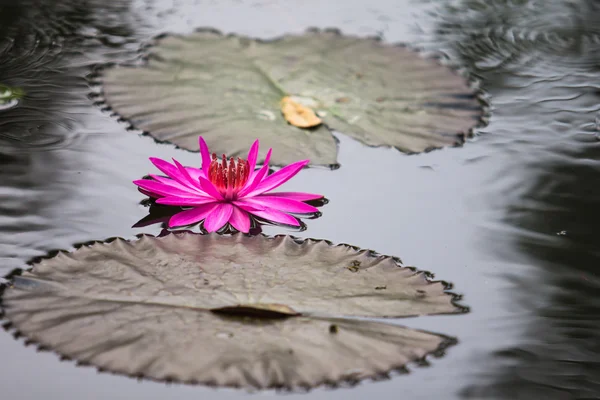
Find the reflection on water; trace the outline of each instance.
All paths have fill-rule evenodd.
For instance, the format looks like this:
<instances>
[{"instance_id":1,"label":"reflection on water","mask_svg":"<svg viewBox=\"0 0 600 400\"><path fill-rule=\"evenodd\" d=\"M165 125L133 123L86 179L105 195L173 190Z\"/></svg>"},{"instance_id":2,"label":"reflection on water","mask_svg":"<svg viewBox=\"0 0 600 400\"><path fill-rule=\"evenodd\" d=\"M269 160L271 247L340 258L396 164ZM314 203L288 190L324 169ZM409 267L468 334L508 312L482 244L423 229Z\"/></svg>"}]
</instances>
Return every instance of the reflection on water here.
<instances>
[{"instance_id":1,"label":"reflection on water","mask_svg":"<svg viewBox=\"0 0 600 400\"><path fill-rule=\"evenodd\" d=\"M211 26L223 31L268 38L287 32L301 32L310 26L337 27L350 34L379 35L390 42L405 41L445 54L481 79L481 87L491 94L493 111L490 124L463 147L408 157L391 150L367 148L340 135L340 170L308 169L285 189L323 193L331 200L319 219L309 221L307 231L293 234L351 243L401 257L405 262L437 273L436 278L451 281L472 310L470 314L401 321L414 328L442 332L460 340L444 357L408 376L346 390L311 392L310 398L397 398L400 391L410 399L452 398L549 399L600 398L600 312L597 241L599 220L600 145L596 120L600 106L600 6L593 0L448 0L429 2L386 0L331 2L168 0L73 1L25 0L0 8L0 84L24 89L24 97L16 107L0 112L0 273L4 274L50 249L69 248L76 243L115 236L132 237L139 233L161 234L161 226L130 227L147 214L132 180L149 173L147 157L176 158L186 165L199 165L199 157L126 131L126 125L98 109L89 98L88 79L97 64L131 61L152 36L165 31L186 33L199 26ZM14 399L63 398L160 399L168 397L238 399L243 393L137 382L60 362L51 354L38 354L6 335L0 335L0 385ZM36 385L19 385L19 378L36 375ZM289 232L280 227L264 227L267 234Z\"/></svg>"},{"instance_id":2,"label":"reflection on water","mask_svg":"<svg viewBox=\"0 0 600 400\"><path fill-rule=\"evenodd\" d=\"M177 227L169 230L168 222L171 217L184 209L180 207L160 205L150 198L146 198L139 203L147 207L148 214L134 224L132 228L141 228L159 223L162 229L161 234L166 234L170 230L189 229L189 227ZM321 216L322 212L318 212L310 214L296 216L299 226L295 227L290 225L278 224L255 216L250 214L251 225L249 233L253 235L262 233L262 226L267 225L284 227L286 229L299 232L307 229L306 223L301 219L315 219ZM315 207L321 207L329 202L326 198L306 201L306 203ZM218 232L224 234L238 232L231 225L227 224ZM205 233L203 223L193 225L194 231Z\"/></svg>"},{"instance_id":3,"label":"reflection on water","mask_svg":"<svg viewBox=\"0 0 600 400\"><path fill-rule=\"evenodd\" d=\"M515 235L515 250L523 253L538 270L530 279L513 276L521 303L529 317L521 317L525 332L523 338L513 345L498 350L494 356L494 365L481 378L481 383L469 387L463 392L467 398L539 399L596 399L600 393L600 297L600 288L598 236L600 193L600 186L592 183L600 180L600 148L598 144L580 143L581 152L565 152L563 159L536 164L539 174L516 203L509 207L506 213L506 223L519 227L523 231Z\"/></svg>"},{"instance_id":4,"label":"reflection on water","mask_svg":"<svg viewBox=\"0 0 600 400\"><path fill-rule=\"evenodd\" d=\"M511 186L499 230L492 230L492 236L505 235L506 246L497 248L496 253L500 258L516 260L534 267L531 275L515 272L507 273L519 302L518 320L524 336L515 343L498 349L489 358L490 367L477 376L478 383L469 385L461 392L466 398L537 399L590 399L600 397L600 279L598 275L600 253L598 249L600 189L600 144L596 140L594 119L600 103L598 88L598 52L600 45L600 4L594 1L494 2L465 1L461 4L473 10L467 15L451 14L438 30L439 37L449 41L454 50L486 83L486 89L497 95L495 103L498 124L489 128L491 134L503 128L512 131L524 146L520 151L530 153L517 156L526 164L508 165L503 169L511 178L519 175L523 178Z\"/></svg>"},{"instance_id":5,"label":"reflection on water","mask_svg":"<svg viewBox=\"0 0 600 400\"><path fill-rule=\"evenodd\" d=\"M86 76L99 58L95 53L105 54L101 48L95 52L91 41L77 33L83 26L91 23L90 14L101 2L84 7L73 4L56 6L55 2L41 0L27 0L0 6L0 77L4 86L19 92L20 101L9 109L2 110L0 117L0 227L0 271L4 272L22 265L27 258L38 255L41 250L53 250L53 240L65 235L74 228L56 223L57 213L62 213L62 219L67 219L74 211L65 209L72 191L79 183L81 163L73 157L73 149L69 149L79 135L89 134L102 125L101 112L90 106Z\"/></svg>"},{"instance_id":6,"label":"reflection on water","mask_svg":"<svg viewBox=\"0 0 600 400\"><path fill-rule=\"evenodd\" d=\"M130 34L127 28L117 29L109 24L94 20L93 15L119 15L118 11L126 9L123 2L114 2L111 9L108 2L92 1L84 6L71 3L57 5L55 1L39 0L24 0L0 7L0 14L3 18L0 28L0 83L5 86L16 88L23 93L19 106L3 111L0 121L0 142L4 149L14 148L29 152L39 148L43 150L64 147L79 133L86 128L83 114L95 114L97 110L90 110L88 96L89 90L86 78L95 64L110 60L113 50L106 47L104 43L107 36L114 36L117 32L124 36ZM94 35L88 32L93 29Z\"/></svg>"}]
</instances>

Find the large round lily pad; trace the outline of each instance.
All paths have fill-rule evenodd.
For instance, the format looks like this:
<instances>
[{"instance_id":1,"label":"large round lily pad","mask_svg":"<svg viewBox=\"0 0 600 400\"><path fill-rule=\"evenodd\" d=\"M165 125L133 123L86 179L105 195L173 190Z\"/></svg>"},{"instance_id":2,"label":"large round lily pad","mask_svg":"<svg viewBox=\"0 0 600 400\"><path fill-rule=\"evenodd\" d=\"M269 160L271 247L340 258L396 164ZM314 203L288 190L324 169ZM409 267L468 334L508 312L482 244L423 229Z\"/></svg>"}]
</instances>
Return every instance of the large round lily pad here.
<instances>
[{"instance_id":1,"label":"large round lily pad","mask_svg":"<svg viewBox=\"0 0 600 400\"><path fill-rule=\"evenodd\" d=\"M158 238L146 236L132 242L118 239L108 243L98 243L40 261L28 272L16 277L1 298L5 316L18 331L30 339L67 357L111 371L156 379L239 387L267 388L272 387L298 388L378 377L444 347L448 342L443 336L378 322L347 318L353 316L386 317L459 312L442 283L428 281L423 274L401 266L394 258L374 255L346 245L333 246L324 241L300 240L287 236L267 237L204 235L182 232Z\"/></svg>"},{"instance_id":2,"label":"large round lily pad","mask_svg":"<svg viewBox=\"0 0 600 400\"><path fill-rule=\"evenodd\" d=\"M201 30L189 36L168 36L160 39L150 52L147 64L142 67L117 67L106 70L103 79L103 90L106 101L115 111L160 141L167 141L189 150L198 151L197 136L202 135L214 151L235 156L243 154L257 137L264 144L263 149L274 148L272 163L280 165L307 158L314 164L332 165L337 163L336 141L328 129L337 130L371 146L393 146L405 152L418 152L462 143L466 134L477 123L482 111L474 93L465 80L453 71L404 47L385 44L375 39L345 36L335 31L311 31L303 35L287 35L272 41L262 41L233 35L225 36L213 30ZM301 106L314 110L325 124L305 120L313 120ZM282 107L289 121L312 128L303 129L289 124L282 113Z\"/></svg>"}]
</instances>

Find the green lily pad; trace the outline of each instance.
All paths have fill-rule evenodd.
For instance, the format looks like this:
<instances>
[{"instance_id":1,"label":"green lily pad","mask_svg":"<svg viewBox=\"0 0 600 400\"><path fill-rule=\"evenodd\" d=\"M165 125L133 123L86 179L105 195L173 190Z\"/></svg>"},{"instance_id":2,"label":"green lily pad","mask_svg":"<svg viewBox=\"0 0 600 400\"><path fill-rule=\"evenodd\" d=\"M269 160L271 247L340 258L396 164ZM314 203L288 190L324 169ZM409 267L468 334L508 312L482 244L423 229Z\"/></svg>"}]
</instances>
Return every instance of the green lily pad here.
<instances>
[{"instance_id":1,"label":"green lily pad","mask_svg":"<svg viewBox=\"0 0 600 400\"><path fill-rule=\"evenodd\" d=\"M3 313L16 330L31 340L66 357L113 372L155 379L247 388L305 388L382 376L443 348L451 342L443 336L379 322L350 318L355 316L387 317L460 312L442 283L429 281L424 274L402 266L392 257L380 256L346 245L333 246L324 241L295 239L291 237L201 235L183 231L158 238L146 236L131 242L120 239L107 243L96 243L40 261L29 271L15 277L2 296Z\"/></svg>"},{"instance_id":2,"label":"green lily pad","mask_svg":"<svg viewBox=\"0 0 600 400\"><path fill-rule=\"evenodd\" d=\"M19 102L19 101L24 95L24 91L19 88L14 88L1 84L0 85L0 111L15 107Z\"/></svg>"},{"instance_id":3,"label":"green lily pad","mask_svg":"<svg viewBox=\"0 0 600 400\"><path fill-rule=\"evenodd\" d=\"M382 43L376 39L345 36L336 31L311 31L303 35L287 35L277 40L263 41L233 35L225 36L213 30L201 30L189 36L168 36L161 39L150 51L147 64L142 67L117 67L106 70L102 79L105 100L116 112L160 141L171 142L182 148L197 151L199 134L204 137L213 151L241 157L256 138L262 140L262 158L269 147L274 149L272 163L281 165L308 158L314 164L337 165L337 146L330 130L339 131L371 146L393 146L402 151L411 153L460 144L481 117L482 111L474 92L463 78L451 70L404 47ZM281 113L281 100L288 95L295 102L314 110L323 123L307 130L289 125Z\"/></svg>"}]
</instances>

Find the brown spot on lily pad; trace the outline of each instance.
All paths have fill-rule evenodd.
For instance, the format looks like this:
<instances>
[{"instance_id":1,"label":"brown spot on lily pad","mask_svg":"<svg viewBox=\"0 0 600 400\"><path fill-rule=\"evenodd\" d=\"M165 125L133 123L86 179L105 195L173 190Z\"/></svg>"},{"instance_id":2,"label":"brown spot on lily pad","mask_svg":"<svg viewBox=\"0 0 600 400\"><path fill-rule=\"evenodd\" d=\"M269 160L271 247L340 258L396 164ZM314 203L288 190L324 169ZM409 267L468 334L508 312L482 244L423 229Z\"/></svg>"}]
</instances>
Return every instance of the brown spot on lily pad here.
<instances>
[{"instance_id":1,"label":"brown spot on lily pad","mask_svg":"<svg viewBox=\"0 0 600 400\"><path fill-rule=\"evenodd\" d=\"M352 260L346 268L350 271L353 272L358 272L360 268L361 264L361 262L357 260Z\"/></svg>"},{"instance_id":2,"label":"brown spot on lily pad","mask_svg":"<svg viewBox=\"0 0 600 400\"><path fill-rule=\"evenodd\" d=\"M336 103L348 103L352 100L348 97L340 97L335 100Z\"/></svg>"}]
</instances>

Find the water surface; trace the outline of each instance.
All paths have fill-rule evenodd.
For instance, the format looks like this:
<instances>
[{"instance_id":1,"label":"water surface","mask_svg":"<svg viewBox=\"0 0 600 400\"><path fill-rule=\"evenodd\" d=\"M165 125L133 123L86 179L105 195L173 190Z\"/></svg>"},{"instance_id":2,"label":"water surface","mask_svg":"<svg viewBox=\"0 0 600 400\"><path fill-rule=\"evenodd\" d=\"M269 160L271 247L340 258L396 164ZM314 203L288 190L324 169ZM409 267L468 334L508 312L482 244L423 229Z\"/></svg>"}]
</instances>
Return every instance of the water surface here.
<instances>
[{"instance_id":1,"label":"water surface","mask_svg":"<svg viewBox=\"0 0 600 400\"><path fill-rule=\"evenodd\" d=\"M588 399L600 397L600 290L598 237L600 189L600 144L598 140L600 15L596 1L479 0L414 2L410 0L332 1L192 1L176 0L57 2L46 0L25 0L0 6L0 83L25 90L25 98L14 108L0 112L0 275L4 275L35 257L56 249L70 249L76 243L116 236L132 238L141 232L159 234L160 227L130 228L147 213L132 182L152 170L147 156L174 157L187 165L199 165L199 155L155 143L95 104L98 98L90 95L94 68L107 63L136 61L140 47L162 32L188 33L201 25L265 39L311 27L336 27L349 34L380 35L388 42L405 42L431 52L445 54L450 64L459 64L478 81L492 103L490 122L462 147L409 156L391 149L368 148L338 133L341 169L333 170L309 168L287 184L285 189L324 193L330 200L320 219L308 221L308 230L297 235L349 243L400 257L404 262L435 273L437 279L449 280L471 310L468 314L402 319L398 323L455 337L459 343L426 367L411 365L411 373L382 382L365 382L352 389L317 389L304 396L313 399L409 398ZM0 387L6 399L239 399L248 395L241 391L144 382L79 367L1 334ZM286 233L282 228L267 228L267 233ZM263 392L254 397L272 397L274 392Z\"/></svg>"}]
</instances>

